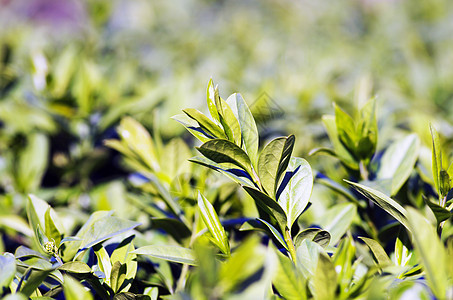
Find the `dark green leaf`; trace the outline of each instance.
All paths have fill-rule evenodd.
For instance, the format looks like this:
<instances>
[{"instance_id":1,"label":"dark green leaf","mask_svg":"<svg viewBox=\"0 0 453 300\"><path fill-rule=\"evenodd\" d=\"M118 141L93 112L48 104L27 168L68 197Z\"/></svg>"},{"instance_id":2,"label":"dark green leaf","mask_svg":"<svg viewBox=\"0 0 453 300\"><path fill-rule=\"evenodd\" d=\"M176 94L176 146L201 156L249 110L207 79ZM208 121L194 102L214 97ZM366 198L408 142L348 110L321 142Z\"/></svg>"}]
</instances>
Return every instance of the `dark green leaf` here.
<instances>
[{"instance_id":1,"label":"dark green leaf","mask_svg":"<svg viewBox=\"0 0 453 300\"><path fill-rule=\"evenodd\" d=\"M246 191L255 201L255 202L260 208L271 216L275 218L280 227L280 229L284 230L287 223L287 218L285 213L279 204L271 198L265 194L258 190L247 186L242 186Z\"/></svg>"},{"instance_id":2,"label":"dark green leaf","mask_svg":"<svg viewBox=\"0 0 453 300\"><path fill-rule=\"evenodd\" d=\"M151 218L151 225L153 229L161 229L168 233L169 234L179 242L189 237L190 237L191 233L190 229L182 222L174 218Z\"/></svg>"},{"instance_id":3,"label":"dark green leaf","mask_svg":"<svg viewBox=\"0 0 453 300\"><path fill-rule=\"evenodd\" d=\"M230 163L235 165L244 170L251 176L253 175L252 169L251 162L247 154L243 150L233 143L227 140L219 139L215 139L217 140L212 140L205 143L200 147L196 147L204 156L213 161L217 163Z\"/></svg>"},{"instance_id":4,"label":"dark green leaf","mask_svg":"<svg viewBox=\"0 0 453 300\"><path fill-rule=\"evenodd\" d=\"M257 218L254 220L249 220L242 225L240 229L241 231L250 230L258 230L266 232L269 235L283 247L288 250L286 243L281 233L273 226L264 220Z\"/></svg>"},{"instance_id":5,"label":"dark green leaf","mask_svg":"<svg viewBox=\"0 0 453 300\"><path fill-rule=\"evenodd\" d=\"M28 297L39 287L46 278L53 270L33 270L28 278L21 288L20 292L24 295Z\"/></svg>"}]
</instances>

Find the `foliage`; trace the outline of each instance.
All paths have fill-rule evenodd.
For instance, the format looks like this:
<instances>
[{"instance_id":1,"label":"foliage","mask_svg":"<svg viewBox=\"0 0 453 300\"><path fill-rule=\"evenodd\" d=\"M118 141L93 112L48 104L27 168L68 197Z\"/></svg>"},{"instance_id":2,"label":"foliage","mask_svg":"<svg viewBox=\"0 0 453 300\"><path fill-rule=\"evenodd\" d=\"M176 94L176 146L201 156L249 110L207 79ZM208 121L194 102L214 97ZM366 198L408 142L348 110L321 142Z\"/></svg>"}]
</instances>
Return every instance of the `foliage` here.
<instances>
[{"instance_id":1,"label":"foliage","mask_svg":"<svg viewBox=\"0 0 453 300\"><path fill-rule=\"evenodd\" d=\"M286 1L174 1L87 1L74 8L70 2L52 8L72 11L74 19L41 16L35 0L22 14L20 1L0 4L0 298L6 299L453 299L453 185L451 111L451 25L452 4L448 1L356 1L313 3ZM225 90L241 89L246 94L233 93L223 100L219 87L209 80L205 96L199 85L213 73L222 78Z\"/></svg>"}]
</instances>

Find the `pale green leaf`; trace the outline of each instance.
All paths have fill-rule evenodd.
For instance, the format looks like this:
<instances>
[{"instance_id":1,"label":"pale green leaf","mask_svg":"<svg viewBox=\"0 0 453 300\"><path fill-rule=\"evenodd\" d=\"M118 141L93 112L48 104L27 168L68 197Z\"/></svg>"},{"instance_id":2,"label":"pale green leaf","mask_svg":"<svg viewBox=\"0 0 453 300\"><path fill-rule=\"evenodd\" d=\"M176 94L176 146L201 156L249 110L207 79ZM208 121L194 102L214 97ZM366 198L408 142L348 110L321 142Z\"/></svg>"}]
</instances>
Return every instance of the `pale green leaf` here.
<instances>
[{"instance_id":1,"label":"pale green leaf","mask_svg":"<svg viewBox=\"0 0 453 300\"><path fill-rule=\"evenodd\" d=\"M323 216L320 223L321 228L329 232L331 236L330 244L335 245L346 232L349 229L352 222L356 215L357 209L356 205L349 203L342 203L334 206L328 210Z\"/></svg>"},{"instance_id":2,"label":"pale green leaf","mask_svg":"<svg viewBox=\"0 0 453 300\"><path fill-rule=\"evenodd\" d=\"M448 285L447 268L447 264L452 263L447 261L447 256L443 245L437 235L436 230L424 216L419 213L416 209L409 207L407 209L407 219L409 227L412 233L412 240L419 257L421 260L427 281L435 296L439 299L445 299Z\"/></svg>"},{"instance_id":3,"label":"pale green leaf","mask_svg":"<svg viewBox=\"0 0 453 300\"><path fill-rule=\"evenodd\" d=\"M379 162L379 165L376 176L380 180L391 179L391 195L395 195L406 181L411 173L418 157L420 142L416 134L412 134L394 143L388 148L386 150Z\"/></svg>"},{"instance_id":4,"label":"pale green leaf","mask_svg":"<svg viewBox=\"0 0 453 300\"><path fill-rule=\"evenodd\" d=\"M404 226L409 229L407 221L407 213L405 209L399 204L394 200L384 194L383 193L363 185L346 180L344 180L362 194L367 198L375 203L391 215Z\"/></svg>"},{"instance_id":5,"label":"pale green leaf","mask_svg":"<svg viewBox=\"0 0 453 300\"><path fill-rule=\"evenodd\" d=\"M285 187L278 198L278 202L284 211L287 217L287 222L286 226L290 229L294 223L308 204L313 186L313 176L311 168L308 162L301 158L291 158L290 162L286 170L287 174L283 179L282 185ZM286 182L288 174L289 180L290 181Z\"/></svg>"},{"instance_id":6,"label":"pale green leaf","mask_svg":"<svg viewBox=\"0 0 453 300\"><path fill-rule=\"evenodd\" d=\"M167 261L179 263L191 265L197 265L195 257L194 251L190 249L177 246L161 245L163 246L155 245L152 245L141 247L131 252L138 255L147 255L155 258L167 260Z\"/></svg>"},{"instance_id":7,"label":"pale green leaf","mask_svg":"<svg viewBox=\"0 0 453 300\"><path fill-rule=\"evenodd\" d=\"M199 192L198 197L198 206L200 210L202 218L210 233L212 237L212 240L217 247L226 255L230 255L230 248L228 238L215 210L211 203Z\"/></svg>"},{"instance_id":8,"label":"pale green leaf","mask_svg":"<svg viewBox=\"0 0 453 300\"><path fill-rule=\"evenodd\" d=\"M134 228L140 225L140 223L122 219L112 216L107 216L93 222L86 231L83 236L83 240L78 249L83 249L91 247L104 241L112 237L133 229Z\"/></svg>"},{"instance_id":9,"label":"pale green leaf","mask_svg":"<svg viewBox=\"0 0 453 300\"><path fill-rule=\"evenodd\" d=\"M65 263L59 267L58 268L59 270L64 271L71 273L91 273L92 270L91 269L86 263L79 261L73 261Z\"/></svg>"},{"instance_id":10,"label":"pale green leaf","mask_svg":"<svg viewBox=\"0 0 453 300\"><path fill-rule=\"evenodd\" d=\"M384 267L392 264L392 262L383 248L378 242L372 239L364 237L359 237L370 249L372 252L375 260L380 267Z\"/></svg>"},{"instance_id":11,"label":"pale green leaf","mask_svg":"<svg viewBox=\"0 0 453 300\"><path fill-rule=\"evenodd\" d=\"M16 267L15 258L11 253L5 253L1 255L0 256L0 290L3 290L8 288L10 283L13 279L15 275L16 271Z\"/></svg>"},{"instance_id":12,"label":"pale green leaf","mask_svg":"<svg viewBox=\"0 0 453 300\"><path fill-rule=\"evenodd\" d=\"M337 276L334 265L328 256L324 254L320 253L315 273L312 280L315 299L324 300L328 300L335 299L336 284L337 280Z\"/></svg>"},{"instance_id":13,"label":"pale green leaf","mask_svg":"<svg viewBox=\"0 0 453 300\"><path fill-rule=\"evenodd\" d=\"M64 278L63 288L64 290L65 299L70 300L77 300L81 299L88 300L92 300L93 298L92 294L79 282L73 278L65 275Z\"/></svg>"}]
</instances>

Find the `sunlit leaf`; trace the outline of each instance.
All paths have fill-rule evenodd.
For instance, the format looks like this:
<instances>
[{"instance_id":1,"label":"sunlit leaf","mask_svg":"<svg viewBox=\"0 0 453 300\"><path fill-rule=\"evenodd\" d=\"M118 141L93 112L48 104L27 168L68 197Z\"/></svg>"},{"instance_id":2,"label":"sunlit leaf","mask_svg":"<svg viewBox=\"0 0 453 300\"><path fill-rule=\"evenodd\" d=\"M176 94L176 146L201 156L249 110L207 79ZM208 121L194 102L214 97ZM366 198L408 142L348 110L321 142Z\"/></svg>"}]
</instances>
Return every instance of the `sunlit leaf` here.
<instances>
[{"instance_id":1,"label":"sunlit leaf","mask_svg":"<svg viewBox=\"0 0 453 300\"><path fill-rule=\"evenodd\" d=\"M407 209L407 219L409 227L412 233L412 240L422 264L430 287L437 298L445 300L448 283L447 270L447 257L446 252L442 244L437 235L436 230L428 221L424 216L419 213L416 209L409 207Z\"/></svg>"},{"instance_id":2,"label":"sunlit leaf","mask_svg":"<svg viewBox=\"0 0 453 300\"><path fill-rule=\"evenodd\" d=\"M194 251L190 249L177 246L171 246L167 245L163 246L155 245L141 247L131 252L138 255L146 255L157 258L167 260L167 261L179 263L191 265L197 265L195 256Z\"/></svg>"},{"instance_id":3,"label":"sunlit leaf","mask_svg":"<svg viewBox=\"0 0 453 300\"><path fill-rule=\"evenodd\" d=\"M287 227L291 228L293 224L306 207L308 205L313 185L313 177L311 168L307 161L301 158L291 158L291 159L282 182L283 191L278 196L278 202L284 211L287 217Z\"/></svg>"},{"instance_id":4,"label":"sunlit leaf","mask_svg":"<svg viewBox=\"0 0 453 300\"><path fill-rule=\"evenodd\" d=\"M363 185L346 180L344 180L362 194L367 198L375 203L391 215L404 226L409 229L407 221L407 212L402 206L392 199L384 194L378 191Z\"/></svg>"},{"instance_id":5,"label":"sunlit leaf","mask_svg":"<svg viewBox=\"0 0 453 300\"><path fill-rule=\"evenodd\" d=\"M378 242L372 239L363 237L359 237L370 249L372 252L375 260L380 267L384 267L388 265L391 265L392 263L390 259L383 248L382 247Z\"/></svg>"},{"instance_id":6,"label":"sunlit leaf","mask_svg":"<svg viewBox=\"0 0 453 300\"><path fill-rule=\"evenodd\" d=\"M279 182L281 177L284 173L290 161L292 151L294 146L295 138L292 134L291 136L277 138L268 143L262 151L258 160L258 174L262 186L271 198L275 198Z\"/></svg>"},{"instance_id":7,"label":"sunlit leaf","mask_svg":"<svg viewBox=\"0 0 453 300\"><path fill-rule=\"evenodd\" d=\"M212 240L217 247L226 255L230 255L230 248L228 238L215 210L211 203L200 193L198 195L198 206L200 210L202 218L210 233L212 237Z\"/></svg>"},{"instance_id":8,"label":"sunlit leaf","mask_svg":"<svg viewBox=\"0 0 453 300\"><path fill-rule=\"evenodd\" d=\"M387 149L382 157L379 161L379 166L377 172L377 179L383 180L387 179L391 179L391 195L395 195L408 178L414 167L414 165L418 157L420 142L416 134L412 134L394 143Z\"/></svg>"}]
</instances>

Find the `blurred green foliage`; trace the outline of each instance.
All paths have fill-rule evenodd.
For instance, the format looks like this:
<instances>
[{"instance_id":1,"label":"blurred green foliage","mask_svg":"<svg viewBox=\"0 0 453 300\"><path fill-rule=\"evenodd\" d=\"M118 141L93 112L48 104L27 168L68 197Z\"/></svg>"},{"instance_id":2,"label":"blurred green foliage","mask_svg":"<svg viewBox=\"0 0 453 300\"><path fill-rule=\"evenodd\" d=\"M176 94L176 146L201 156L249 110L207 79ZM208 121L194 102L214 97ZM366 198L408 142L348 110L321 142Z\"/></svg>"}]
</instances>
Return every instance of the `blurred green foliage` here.
<instances>
[{"instance_id":1,"label":"blurred green foliage","mask_svg":"<svg viewBox=\"0 0 453 300\"><path fill-rule=\"evenodd\" d=\"M442 261L453 254L451 171L453 136L453 21L453 2L448 0L240 1L190 0L186 1L106 0L83 1L17 0L0 2L0 251L0 296L12 298L65 295L66 299L75 299L87 290L72 277L89 284L95 299L155 299L164 295L173 299L227 299L266 298L367 299L384 297L403 298L406 292L417 298L451 296L453 269ZM286 170L296 173L302 164L314 172L313 190L294 211L282 211L292 217L287 225L275 219L276 204L269 213L256 204L277 198L279 179ZM226 162L213 161L212 152L239 155L252 181L244 183L235 173L209 171L224 166ZM288 164L258 158L261 153L272 155L281 148L303 158ZM186 118L174 117L204 144L198 148L204 157L193 157L200 144L172 118L185 108ZM205 84L211 76L221 82L219 92L210 80L205 105ZM247 104L253 115L237 115ZM242 91L223 101L216 97ZM249 231L253 230L265 232L262 236ZM330 156L310 156L315 152Z\"/></svg>"}]
</instances>

